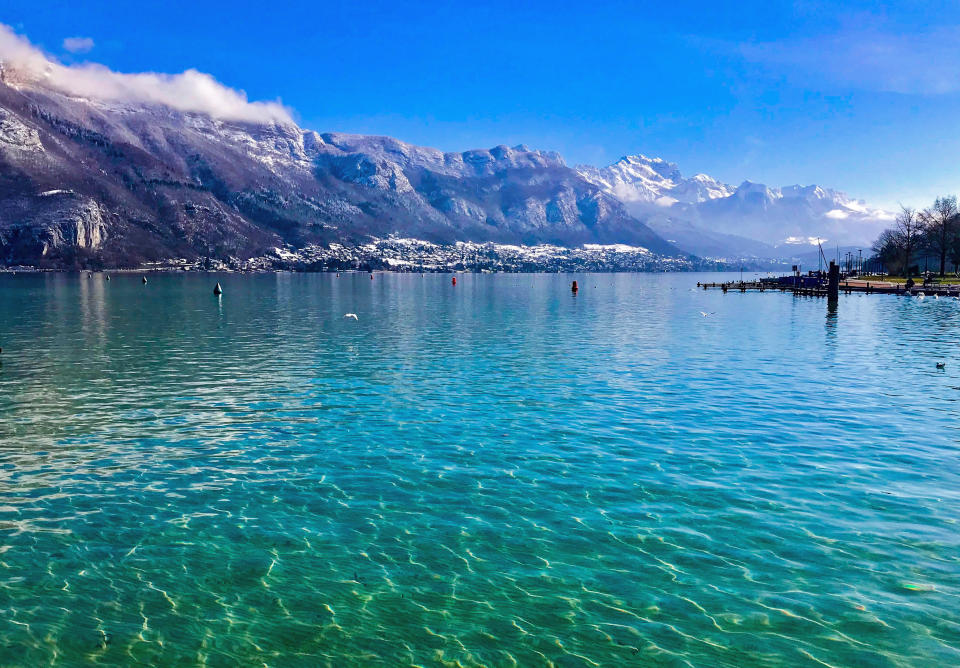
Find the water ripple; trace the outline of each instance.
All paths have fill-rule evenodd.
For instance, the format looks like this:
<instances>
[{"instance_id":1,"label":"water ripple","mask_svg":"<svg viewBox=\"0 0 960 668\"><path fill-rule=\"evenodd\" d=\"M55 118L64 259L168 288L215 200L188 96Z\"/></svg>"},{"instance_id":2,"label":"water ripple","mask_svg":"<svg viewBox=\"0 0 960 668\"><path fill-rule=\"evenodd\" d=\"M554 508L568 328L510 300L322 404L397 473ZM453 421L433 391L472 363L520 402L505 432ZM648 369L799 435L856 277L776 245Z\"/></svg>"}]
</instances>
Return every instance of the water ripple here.
<instances>
[{"instance_id":1,"label":"water ripple","mask_svg":"<svg viewBox=\"0 0 960 668\"><path fill-rule=\"evenodd\" d=\"M701 275L464 276L454 289L443 275L277 275L256 276L159 275L144 287L136 276L0 275L0 665L391 665L938 666L960 664L960 469L957 465L960 303L870 295L843 295L835 311L818 299L689 290ZM209 294L216 279L225 287L221 300Z\"/></svg>"}]
</instances>

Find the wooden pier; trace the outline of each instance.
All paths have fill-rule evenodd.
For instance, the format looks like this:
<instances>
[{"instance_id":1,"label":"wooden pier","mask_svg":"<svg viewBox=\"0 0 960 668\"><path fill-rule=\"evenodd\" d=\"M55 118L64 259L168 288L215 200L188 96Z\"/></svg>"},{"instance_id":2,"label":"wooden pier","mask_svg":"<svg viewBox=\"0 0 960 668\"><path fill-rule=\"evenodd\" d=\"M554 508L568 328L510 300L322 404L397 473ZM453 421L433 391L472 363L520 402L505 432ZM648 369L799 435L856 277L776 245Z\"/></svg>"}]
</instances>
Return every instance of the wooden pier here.
<instances>
[{"instance_id":1,"label":"wooden pier","mask_svg":"<svg viewBox=\"0 0 960 668\"><path fill-rule=\"evenodd\" d=\"M921 293L926 296L951 297L960 297L960 285L924 285L916 284L908 290L903 284L894 284L883 282L853 281L840 281L839 292L846 294L858 293L875 294L893 294L907 296L917 296ZM697 287L705 289L719 289L725 292L731 291L744 292L748 291L793 293L798 296L826 297L828 293L826 282L818 286L797 286L769 281L730 281L728 282L697 283Z\"/></svg>"}]
</instances>

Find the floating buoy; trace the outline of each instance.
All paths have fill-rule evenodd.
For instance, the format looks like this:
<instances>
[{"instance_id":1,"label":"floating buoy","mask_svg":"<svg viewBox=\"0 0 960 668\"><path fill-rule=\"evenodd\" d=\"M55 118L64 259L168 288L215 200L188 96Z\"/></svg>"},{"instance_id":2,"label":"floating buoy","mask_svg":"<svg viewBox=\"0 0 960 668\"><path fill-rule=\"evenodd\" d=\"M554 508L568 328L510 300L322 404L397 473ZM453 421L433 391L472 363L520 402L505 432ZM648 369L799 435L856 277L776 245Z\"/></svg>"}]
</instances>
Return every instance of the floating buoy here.
<instances>
[{"instance_id":1,"label":"floating buoy","mask_svg":"<svg viewBox=\"0 0 960 668\"><path fill-rule=\"evenodd\" d=\"M144 275L142 278L142 283L145 284L147 283L147 279Z\"/></svg>"},{"instance_id":2,"label":"floating buoy","mask_svg":"<svg viewBox=\"0 0 960 668\"><path fill-rule=\"evenodd\" d=\"M374 279L373 273L370 273L369 277L371 281L372 280Z\"/></svg>"},{"instance_id":3,"label":"floating buoy","mask_svg":"<svg viewBox=\"0 0 960 668\"><path fill-rule=\"evenodd\" d=\"M110 281L111 279L109 275L106 275L105 278L106 281Z\"/></svg>"},{"instance_id":4,"label":"floating buoy","mask_svg":"<svg viewBox=\"0 0 960 668\"><path fill-rule=\"evenodd\" d=\"M571 289L573 293L577 293L579 288L578 289L578 284L576 280L575 279L572 283Z\"/></svg>"},{"instance_id":5,"label":"floating buoy","mask_svg":"<svg viewBox=\"0 0 960 668\"><path fill-rule=\"evenodd\" d=\"M220 296L223 292L221 285L217 282L213 290L213 294Z\"/></svg>"},{"instance_id":6,"label":"floating buoy","mask_svg":"<svg viewBox=\"0 0 960 668\"><path fill-rule=\"evenodd\" d=\"M455 275L452 279L452 285L456 286L457 282Z\"/></svg>"}]
</instances>

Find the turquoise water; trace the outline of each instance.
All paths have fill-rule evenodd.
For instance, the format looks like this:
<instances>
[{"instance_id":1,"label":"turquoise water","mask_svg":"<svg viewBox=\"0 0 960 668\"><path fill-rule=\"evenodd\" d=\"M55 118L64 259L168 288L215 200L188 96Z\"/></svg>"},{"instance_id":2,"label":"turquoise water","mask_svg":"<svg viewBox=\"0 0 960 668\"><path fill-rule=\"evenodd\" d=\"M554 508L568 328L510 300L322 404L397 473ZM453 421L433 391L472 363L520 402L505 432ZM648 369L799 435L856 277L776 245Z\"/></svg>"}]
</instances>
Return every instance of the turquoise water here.
<instances>
[{"instance_id":1,"label":"turquoise water","mask_svg":"<svg viewBox=\"0 0 960 668\"><path fill-rule=\"evenodd\" d=\"M960 302L871 295L842 296L833 312L822 299L695 290L703 275L461 275L455 288L447 275L155 275L143 286L138 276L0 275L0 666L76 665L463 666L939 666L960 664L960 455L958 427ZM221 300L210 292L216 279L225 287Z\"/></svg>"}]
</instances>

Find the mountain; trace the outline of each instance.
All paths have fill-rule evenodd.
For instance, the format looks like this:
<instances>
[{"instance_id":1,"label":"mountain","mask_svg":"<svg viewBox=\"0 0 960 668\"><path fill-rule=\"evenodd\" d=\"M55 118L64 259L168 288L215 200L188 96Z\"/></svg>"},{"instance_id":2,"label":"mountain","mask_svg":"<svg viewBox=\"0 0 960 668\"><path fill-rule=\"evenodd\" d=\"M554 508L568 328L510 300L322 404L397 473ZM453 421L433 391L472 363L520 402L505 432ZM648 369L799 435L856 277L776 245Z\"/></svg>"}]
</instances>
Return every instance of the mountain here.
<instances>
[{"instance_id":1,"label":"mountain","mask_svg":"<svg viewBox=\"0 0 960 668\"><path fill-rule=\"evenodd\" d=\"M125 87L123 95L99 96L109 85L79 95L75 78L51 78L7 64L0 72L0 263L74 267L78 264L128 265L172 257L232 256L251 257L276 247L335 242L359 243L375 236L401 235L439 242L463 240L575 246L587 243L627 243L669 256L681 252L627 212L623 203L566 165L559 155L518 146L450 153L412 145L390 138L314 132L302 129L283 114L235 117L216 117L215 110L176 109L177 102L135 98Z\"/></svg>"},{"instance_id":2,"label":"mountain","mask_svg":"<svg viewBox=\"0 0 960 668\"><path fill-rule=\"evenodd\" d=\"M314 132L300 127L280 102L249 102L242 91L227 88L208 75L191 70L175 75L115 72L96 64L62 65L0 23L0 264L31 264L54 267L123 266L173 258L248 258L283 249L334 243L357 245L392 236L444 243L460 241L563 245L626 244L666 257L691 252L708 257L784 258L806 251L817 236L830 244L861 245L874 239L889 215L838 192L816 186L776 188L746 181L736 188L702 173L686 178L674 163L641 155L625 157L608 167L569 167L557 153L505 146L461 152L443 152L383 137Z\"/></svg>"},{"instance_id":3,"label":"mountain","mask_svg":"<svg viewBox=\"0 0 960 668\"><path fill-rule=\"evenodd\" d=\"M578 171L586 178L626 203L641 203L669 206L677 202L695 203L728 196L734 192L731 187L703 174L698 174L688 179L683 178L677 165L660 159L638 155L625 157L607 167L578 166Z\"/></svg>"},{"instance_id":4,"label":"mountain","mask_svg":"<svg viewBox=\"0 0 960 668\"><path fill-rule=\"evenodd\" d=\"M874 208L841 192L814 185L777 188L747 181L734 188L702 173L685 179L675 164L640 155L625 157L605 168L582 166L577 168L583 177L624 202L630 212L642 218L653 230L691 252L706 256L788 257L806 250L819 238L823 243L859 246L868 245L892 219L891 213Z\"/></svg>"}]
</instances>

